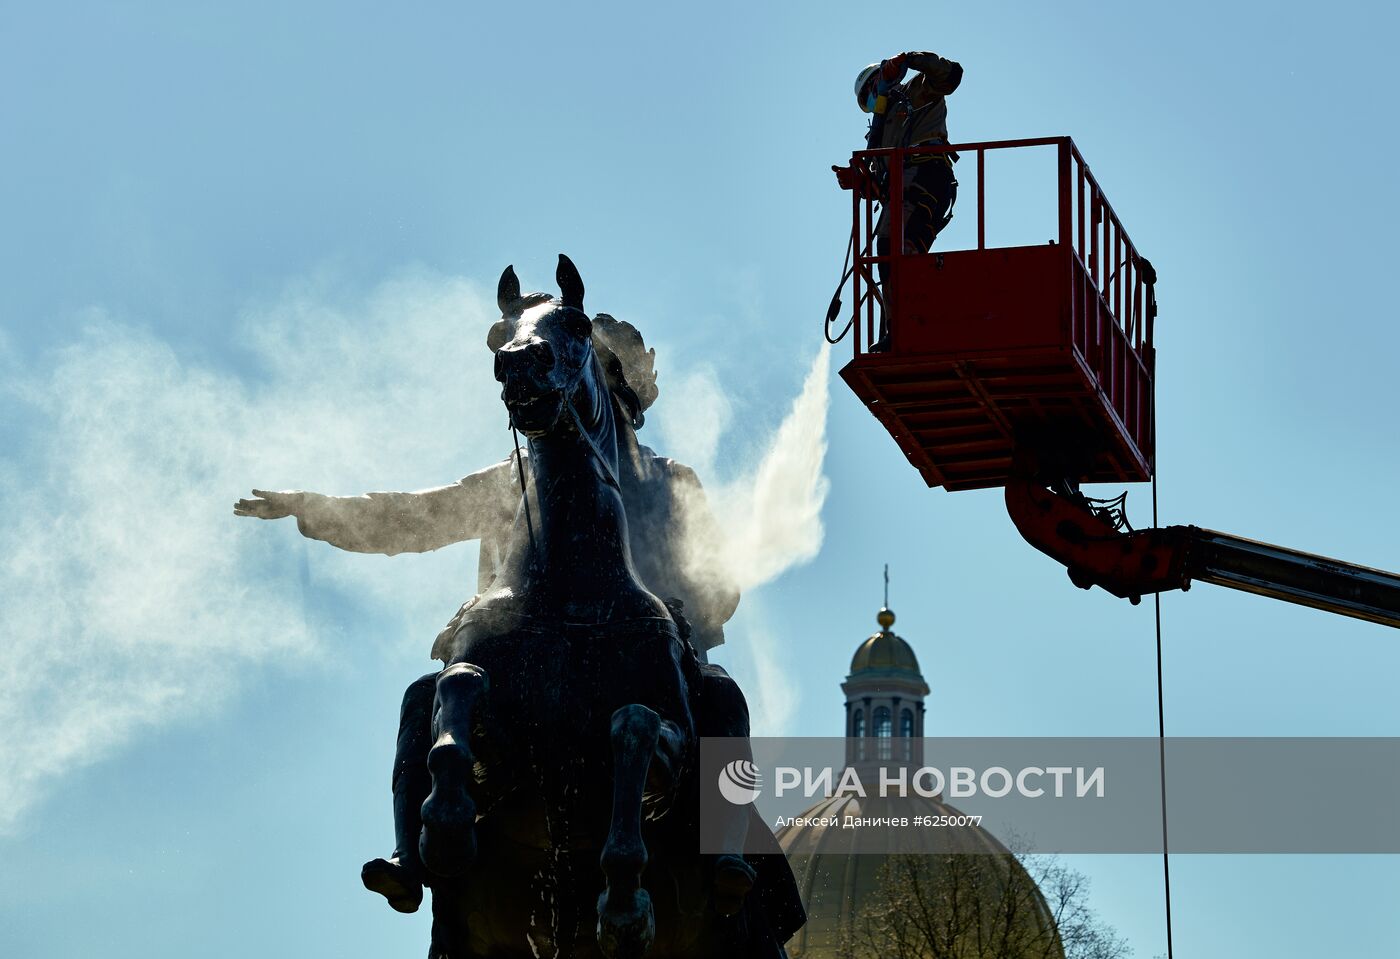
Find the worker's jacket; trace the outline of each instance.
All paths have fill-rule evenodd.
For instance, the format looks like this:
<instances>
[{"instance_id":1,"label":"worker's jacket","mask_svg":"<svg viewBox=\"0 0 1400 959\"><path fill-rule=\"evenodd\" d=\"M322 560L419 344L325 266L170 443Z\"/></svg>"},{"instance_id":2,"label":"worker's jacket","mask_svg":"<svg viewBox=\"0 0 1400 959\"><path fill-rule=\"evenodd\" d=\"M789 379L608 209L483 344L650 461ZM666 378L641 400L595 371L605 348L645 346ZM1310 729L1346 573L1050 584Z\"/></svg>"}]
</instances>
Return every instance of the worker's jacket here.
<instances>
[{"instance_id":1,"label":"worker's jacket","mask_svg":"<svg viewBox=\"0 0 1400 959\"><path fill-rule=\"evenodd\" d=\"M888 106L878 140L867 145L871 148L906 147L938 142L946 143L948 139L946 97L957 89L964 73L960 64L930 52L912 52L907 55L906 64L917 73L912 79L898 85L887 94ZM943 162L951 164L953 158L943 155ZM940 158L936 156L922 158L926 161Z\"/></svg>"}]
</instances>

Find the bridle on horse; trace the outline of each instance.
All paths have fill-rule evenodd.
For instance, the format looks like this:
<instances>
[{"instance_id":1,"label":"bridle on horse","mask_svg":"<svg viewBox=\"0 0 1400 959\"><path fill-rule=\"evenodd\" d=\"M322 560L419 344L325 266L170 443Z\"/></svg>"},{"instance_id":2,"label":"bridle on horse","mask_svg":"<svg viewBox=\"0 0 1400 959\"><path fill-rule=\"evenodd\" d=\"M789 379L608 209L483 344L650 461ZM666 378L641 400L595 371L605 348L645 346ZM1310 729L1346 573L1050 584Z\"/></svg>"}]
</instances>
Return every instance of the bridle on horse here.
<instances>
[{"instance_id":1,"label":"bridle on horse","mask_svg":"<svg viewBox=\"0 0 1400 959\"><path fill-rule=\"evenodd\" d=\"M587 352L578 367L559 389L563 397L562 404L587 448L602 470L604 480L621 495L620 483L614 469L598 446L591 433L584 428L575 406L574 399L586 371L598 357L591 336L585 338ZM518 430L508 414L508 419L514 442L516 463L530 542L532 559L538 554L528 496L526 490L523 460L518 437ZM536 478L533 473L531 479L537 500L539 496ZM611 399L611 391L607 391Z\"/></svg>"}]
</instances>

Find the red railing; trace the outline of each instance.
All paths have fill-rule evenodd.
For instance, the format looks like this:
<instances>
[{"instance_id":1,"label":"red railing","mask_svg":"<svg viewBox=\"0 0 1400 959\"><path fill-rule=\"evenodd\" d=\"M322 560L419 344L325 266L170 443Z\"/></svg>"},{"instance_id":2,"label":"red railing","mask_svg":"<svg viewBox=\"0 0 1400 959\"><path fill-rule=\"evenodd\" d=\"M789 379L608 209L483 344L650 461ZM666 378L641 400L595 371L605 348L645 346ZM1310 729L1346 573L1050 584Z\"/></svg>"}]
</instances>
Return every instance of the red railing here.
<instances>
[{"instance_id":1,"label":"red railing","mask_svg":"<svg viewBox=\"0 0 1400 959\"><path fill-rule=\"evenodd\" d=\"M1107 335L1101 323L1112 322L1122 333L1127 345L1150 372L1153 329L1150 306L1152 275L1070 137L1027 139L860 151L853 154L852 165L869 167L880 161L888 167L889 210L901 210L903 201L902 165L912 156L951 153L975 157L976 179L975 207L977 250L987 249L986 230L987 181L985 156L988 151L1052 147L1056 150L1057 244L1073 250L1092 290L1076 291L1074 309L1075 340L1085 357L1114 346L1119 338ZM907 256L936 254L898 254L903 247L903 217L890 216L890 256L877 255L875 201L853 192L852 241L855 253L852 275L854 311L852 321L855 354L860 355L875 339L880 306L897 316L900 262ZM877 265L886 261L887 285L882 291L876 278ZM1111 396L1117 391L1113 383L1103 384ZM1121 364L1109 362L1108 369L1118 369Z\"/></svg>"}]
</instances>

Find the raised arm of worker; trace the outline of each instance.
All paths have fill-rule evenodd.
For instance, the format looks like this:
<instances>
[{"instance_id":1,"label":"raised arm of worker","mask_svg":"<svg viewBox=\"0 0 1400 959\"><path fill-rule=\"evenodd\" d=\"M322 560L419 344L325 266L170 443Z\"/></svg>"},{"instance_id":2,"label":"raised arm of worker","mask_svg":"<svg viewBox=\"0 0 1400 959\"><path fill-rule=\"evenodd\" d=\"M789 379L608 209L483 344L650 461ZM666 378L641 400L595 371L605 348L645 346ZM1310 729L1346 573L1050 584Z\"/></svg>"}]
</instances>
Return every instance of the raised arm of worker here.
<instances>
[{"instance_id":1,"label":"raised arm of worker","mask_svg":"<svg viewBox=\"0 0 1400 959\"><path fill-rule=\"evenodd\" d=\"M306 537L321 540L348 551L394 555L405 552L426 552L461 541L483 538L509 526L519 505L520 487L513 460L507 460L464 477L454 484L413 492L373 492L357 496L330 496L314 492L253 490L253 498L240 499L234 506L234 514L265 519L296 517L299 531Z\"/></svg>"},{"instance_id":2,"label":"raised arm of worker","mask_svg":"<svg viewBox=\"0 0 1400 959\"><path fill-rule=\"evenodd\" d=\"M912 97L916 85L926 86L928 93L943 96L953 93L960 84L964 71L960 64L931 52L904 52L884 62L883 78L890 82L900 82L907 70L914 70L918 75L908 83Z\"/></svg>"}]
</instances>

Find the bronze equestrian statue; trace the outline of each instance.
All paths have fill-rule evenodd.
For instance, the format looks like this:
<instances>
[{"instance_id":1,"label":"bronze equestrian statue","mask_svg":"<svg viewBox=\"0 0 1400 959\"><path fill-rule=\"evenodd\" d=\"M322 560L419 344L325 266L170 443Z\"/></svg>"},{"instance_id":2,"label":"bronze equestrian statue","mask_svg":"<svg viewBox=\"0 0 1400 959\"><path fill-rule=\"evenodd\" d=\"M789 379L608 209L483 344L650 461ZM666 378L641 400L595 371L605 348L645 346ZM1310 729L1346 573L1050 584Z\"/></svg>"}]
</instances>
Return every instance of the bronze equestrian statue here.
<instances>
[{"instance_id":1,"label":"bronze equestrian statue","mask_svg":"<svg viewBox=\"0 0 1400 959\"><path fill-rule=\"evenodd\" d=\"M685 619L647 590L633 569L618 451L636 446L628 427L640 422L641 403L614 354L595 339L576 269L561 255L557 301L536 293L522 298L512 270L507 269L498 292L504 317L489 337L512 426L526 434L530 468L515 471L525 492L492 582L459 615L438 645L453 661L435 680L431 747L426 756L432 791L418 811L395 795L400 827L421 824L420 853L434 897L434 957L704 955L783 956L782 945L803 920L790 872L779 851L745 860L736 852L755 813L739 808L730 829L736 853L703 860L696 853L697 789L692 777L696 734L747 736L747 713L742 696L723 671L703 663L686 640ZM396 777L423 778L414 749L401 750Z\"/></svg>"}]
</instances>

